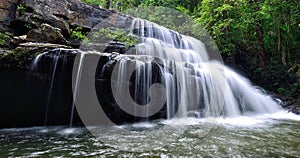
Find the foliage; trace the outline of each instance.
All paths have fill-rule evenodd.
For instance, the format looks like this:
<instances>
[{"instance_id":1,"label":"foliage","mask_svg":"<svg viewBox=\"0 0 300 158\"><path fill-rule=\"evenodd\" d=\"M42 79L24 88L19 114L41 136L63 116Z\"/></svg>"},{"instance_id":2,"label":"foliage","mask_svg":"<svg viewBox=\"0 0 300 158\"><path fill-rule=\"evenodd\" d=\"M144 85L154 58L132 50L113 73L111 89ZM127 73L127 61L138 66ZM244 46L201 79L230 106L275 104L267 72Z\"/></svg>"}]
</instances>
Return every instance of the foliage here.
<instances>
[{"instance_id":1,"label":"foliage","mask_svg":"<svg viewBox=\"0 0 300 158\"><path fill-rule=\"evenodd\" d=\"M17 8L17 12L18 10L21 14L26 12L28 10L28 6L30 6L26 3L22 3L18 5Z\"/></svg>"},{"instance_id":2,"label":"foliage","mask_svg":"<svg viewBox=\"0 0 300 158\"><path fill-rule=\"evenodd\" d=\"M92 43L107 43L107 41L111 41L120 42L124 43L126 48L128 48L138 43L138 38L134 35L128 32L122 30L118 28L101 28L97 31L94 31L89 38L90 39Z\"/></svg>"},{"instance_id":3,"label":"foliage","mask_svg":"<svg viewBox=\"0 0 300 158\"><path fill-rule=\"evenodd\" d=\"M17 8L17 10L21 12L25 12L26 11L26 7L22 5L19 5Z\"/></svg>"},{"instance_id":4,"label":"foliage","mask_svg":"<svg viewBox=\"0 0 300 158\"><path fill-rule=\"evenodd\" d=\"M299 65L300 57L300 31L299 27L300 11L300 1L276 0L256 0L252 1L244 0L203 0L201 4L201 14L197 16L197 21L203 25L214 38L224 57L230 57L237 67L241 67L255 83L269 90L286 95L299 95L299 78L296 72L287 70L295 67L295 65ZM260 68L258 58L260 50L259 40L262 42L265 54L263 60L266 64L266 68ZM262 39L257 38L257 26L261 26Z\"/></svg>"},{"instance_id":5,"label":"foliage","mask_svg":"<svg viewBox=\"0 0 300 158\"><path fill-rule=\"evenodd\" d=\"M300 97L300 84L299 79L294 72L290 71L287 71L287 68L281 64L280 65L280 61L272 60L264 69L258 68L255 71L252 76L253 81L255 82L264 88L277 93L285 96Z\"/></svg>"},{"instance_id":6,"label":"foliage","mask_svg":"<svg viewBox=\"0 0 300 158\"><path fill-rule=\"evenodd\" d=\"M11 38L12 37L8 35L0 32L0 45L5 45Z\"/></svg>"},{"instance_id":7,"label":"foliage","mask_svg":"<svg viewBox=\"0 0 300 158\"><path fill-rule=\"evenodd\" d=\"M83 31L82 27L76 27L75 29L71 29L71 33L70 37L73 39L82 40L86 40L87 38L84 32Z\"/></svg>"},{"instance_id":8,"label":"foliage","mask_svg":"<svg viewBox=\"0 0 300 158\"><path fill-rule=\"evenodd\" d=\"M105 8L109 8L106 6L106 0L81 0L81 1L94 6L100 6Z\"/></svg>"}]
</instances>

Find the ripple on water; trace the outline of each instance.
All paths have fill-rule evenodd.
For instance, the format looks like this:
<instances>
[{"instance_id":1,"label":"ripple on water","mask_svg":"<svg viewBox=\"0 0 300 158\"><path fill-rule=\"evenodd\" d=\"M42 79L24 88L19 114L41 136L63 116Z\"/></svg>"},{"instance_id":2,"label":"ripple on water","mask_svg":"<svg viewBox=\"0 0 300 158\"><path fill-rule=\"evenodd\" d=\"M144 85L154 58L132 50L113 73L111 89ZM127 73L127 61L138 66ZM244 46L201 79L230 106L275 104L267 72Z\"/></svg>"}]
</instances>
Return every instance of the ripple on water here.
<instances>
[{"instance_id":1,"label":"ripple on water","mask_svg":"<svg viewBox=\"0 0 300 158\"><path fill-rule=\"evenodd\" d=\"M98 134L100 139L97 139L84 128L50 127L16 129L4 129L0 130L0 157L66 157L79 156L77 157L90 156L94 157L103 156L125 156L134 157L138 156L145 157L159 156L157 157L188 156L194 156L196 155L218 157L236 156L247 157L255 157L259 156L268 157L287 157L291 156L300 157L299 148L300 150L300 125L299 116L281 112L271 115L266 115L238 118L220 119L206 136L199 136L208 128L212 128L207 124L203 124L203 120L194 118L189 118L186 120L181 120L176 125L164 120L153 122L139 123L107 128L102 127ZM157 145L149 150L140 151L141 148L148 149L151 143ZM181 126L185 126L183 134L174 132L180 129ZM163 138L174 139L167 141ZM121 144L113 144L110 142L116 142ZM104 141L104 139L112 141Z\"/></svg>"}]
</instances>

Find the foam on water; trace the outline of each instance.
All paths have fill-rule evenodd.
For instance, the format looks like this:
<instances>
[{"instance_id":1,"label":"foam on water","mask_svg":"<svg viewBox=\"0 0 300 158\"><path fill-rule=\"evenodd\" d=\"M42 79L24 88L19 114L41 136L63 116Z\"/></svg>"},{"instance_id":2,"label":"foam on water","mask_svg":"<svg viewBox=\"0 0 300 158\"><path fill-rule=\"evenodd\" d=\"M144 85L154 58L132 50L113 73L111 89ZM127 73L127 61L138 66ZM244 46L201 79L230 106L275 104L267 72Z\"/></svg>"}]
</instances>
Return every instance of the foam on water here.
<instances>
[{"instance_id":1,"label":"foam on water","mask_svg":"<svg viewBox=\"0 0 300 158\"><path fill-rule=\"evenodd\" d=\"M162 120L161 123L166 125L173 126L181 126L198 125L202 125L205 123L211 124L215 123L217 125L221 125L225 126L229 125L234 126L249 126L247 127L256 126L260 126L266 124L272 124L282 120L300 121L300 116L283 110L278 112L270 114L250 114L242 116L234 117L230 117L224 118L226 117L212 118L199 118L191 117L181 118L177 118L166 120Z\"/></svg>"},{"instance_id":2,"label":"foam on water","mask_svg":"<svg viewBox=\"0 0 300 158\"><path fill-rule=\"evenodd\" d=\"M79 134L83 132L83 129L81 128L64 128L66 129L62 129L58 131L57 130L57 134L62 135L66 135Z\"/></svg>"},{"instance_id":3,"label":"foam on water","mask_svg":"<svg viewBox=\"0 0 300 158\"><path fill-rule=\"evenodd\" d=\"M265 114L265 116L270 118L275 119L287 120L300 121L300 115L297 115L291 112L285 111L283 110L278 112L270 114Z\"/></svg>"}]
</instances>

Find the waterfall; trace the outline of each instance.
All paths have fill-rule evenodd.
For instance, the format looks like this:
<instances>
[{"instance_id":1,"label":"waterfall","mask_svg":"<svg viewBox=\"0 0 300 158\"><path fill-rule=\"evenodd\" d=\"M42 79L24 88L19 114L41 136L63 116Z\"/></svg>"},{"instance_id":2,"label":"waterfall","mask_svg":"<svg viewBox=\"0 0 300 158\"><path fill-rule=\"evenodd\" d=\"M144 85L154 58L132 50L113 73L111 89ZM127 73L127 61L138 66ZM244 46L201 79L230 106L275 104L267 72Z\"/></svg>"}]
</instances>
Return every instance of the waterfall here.
<instances>
[{"instance_id":1,"label":"waterfall","mask_svg":"<svg viewBox=\"0 0 300 158\"><path fill-rule=\"evenodd\" d=\"M85 73L93 76L88 78L96 78L96 89L100 89L101 93L97 94L98 100L105 102L103 106L109 117L114 119L118 122L126 122L138 120L144 120L161 118L165 118L169 119L173 118L194 117L237 117L243 115L274 113L281 109L277 102L271 97L258 88L254 87L249 80L240 75L233 70L218 61L211 60L204 44L200 41L196 39L165 28L149 21L136 18L134 18L130 27L130 33L135 35L139 40L138 44L128 50L125 54L98 52L80 51L73 49L68 50L64 49L59 49L41 54L36 57L33 62L32 71L36 71L38 64L43 64L43 56L51 57L51 63L46 66L50 67L48 72L50 83L46 105L45 124L47 123L50 103L59 88L54 92L53 88L57 72L61 72L61 75L68 76L68 81L72 81L72 74L62 72L70 69L66 56L71 53L72 63L75 59L75 54L80 55L79 68L75 68L76 76L72 102L69 105L68 111L69 117L68 121L70 126L74 123L75 105L75 101L80 89L80 81L82 77L82 72L89 70L82 69L83 65L89 65L85 58L91 59L91 56L100 56L100 60L97 69L96 74ZM62 64L58 64L61 56L64 56ZM163 103L163 106L157 105Z\"/></svg>"},{"instance_id":2,"label":"waterfall","mask_svg":"<svg viewBox=\"0 0 300 158\"><path fill-rule=\"evenodd\" d=\"M50 86L48 95L46 108L45 115L44 125L47 125L48 118L48 114L50 103L53 90L54 79L56 72L58 61L60 53L60 51L58 55L54 56L53 63L52 62L53 67L51 75Z\"/></svg>"},{"instance_id":3,"label":"waterfall","mask_svg":"<svg viewBox=\"0 0 300 158\"><path fill-rule=\"evenodd\" d=\"M32 63L30 68L31 80L31 84L34 84L33 87L39 87L36 93L39 96L36 96L37 100L37 104L42 108L44 112L43 117L44 118L43 123L45 125L50 125L57 124L57 122L62 122L61 118L59 118L63 115L67 115L63 112L69 108L68 104L69 96L71 96L67 93L72 91L67 88L72 86L66 84L67 76L70 71L70 64L72 64L70 58L73 58L73 52L66 49L56 49L44 52L36 56ZM70 111L69 113L72 115Z\"/></svg>"},{"instance_id":4,"label":"waterfall","mask_svg":"<svg viewBox=\"0 0 300 158\"><path fill-rule=\"evenodd\" d=\"M190 113L198 117L217 117L221 115L227 117L236 117L245 114L253 114L272 113L280 110L280 106L269 96L257 88L253 87L249 81L226 66L216 61L211 61L203 43L195 38L179 34L179 33L165 28L149 21L136 18L132 21L131 32L139 37L140 41L133 50L128 50L128 54L132 54L138 56L150 56L158 58L164 63L159 66L164 74L160 76L163 81L166 89L166 96L167 118L178 117L187 117ZM143 62L136 65L137 71L135 75L139 83L135 82L135 90L141 89L140 82L146 85L146 88L151 86L151 82L147 82L149 78L152 78L153 71L150 69L140 72L145 68L139 65L150 66L148 61L138 61ZM122 75L128 73L128 68L126 68L126 62L132 62L128 60L120 60L123 66L119 67L119 72L118 85L126 81L122 79ZM134 98L142 97L147 102L148 90L143 89L141 95L134 95Z\"/></svg>"},{"instance_id":5,"label":"waterfall","mask_svg":"<svg viewBox=\"0 0 300 158\"><path fill-rule=\"evenodd\" d=\"M74 88L73 100L72 105L70 116L70 121L69 126L72 127L73 123L74 116L75 106L75 102L77 95L81 77L82 70L82 66L84 58L84 54L85 55L83 52L81 55L80 53L80 58L79 65L76 77L75 87Z\"/></svg>"}]
</instances>

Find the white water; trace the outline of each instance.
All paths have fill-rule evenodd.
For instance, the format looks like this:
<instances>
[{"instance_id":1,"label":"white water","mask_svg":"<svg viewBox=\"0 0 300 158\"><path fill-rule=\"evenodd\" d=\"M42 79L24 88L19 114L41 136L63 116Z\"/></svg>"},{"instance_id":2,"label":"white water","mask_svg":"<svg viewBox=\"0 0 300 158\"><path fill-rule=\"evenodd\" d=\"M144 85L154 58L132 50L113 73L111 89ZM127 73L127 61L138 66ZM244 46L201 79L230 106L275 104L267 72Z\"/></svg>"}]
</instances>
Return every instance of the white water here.
<instances>
[{"instance_id":1,"label":"white water","mask_svg":"<svg viewBox=\"0 0 300 158\"><path fill-rule=\"evenodd\" d=\"M234 117L221 117L211 123L214 123L222 125L229 127L230 126L234 126L253 127L266 126L279 122L283 120L298 121L300 121L300 116L283 110L274 113L264 114L256 114L246 115ZM178 126L197 125L202 125L205 123L209 123L207 117L206 119L202 118L187 117L185 118L175 118L167 120L162 120L161 123L166 125L173 126ZM147 123L140 123L142 125Z\"/></svg>"},{"instance_id":2,"label":"white water","mask_svg":"<svg viewBox=\"0 0 300 158\"><path fill-rule=\"evenodd\" d=\"M128 51L127 54L141 55L141 60L137 56L135 61L136 67L136 79L135 90L141 87L140 83L144 84L143 88L149 87L154 83L149 82L153 75L150 62L158 62L155 58L159 58L162 62L160 68L163 73L161 77L165 84L167 100L166 99L167 115L169 119L175 116L175 118L184 118L192 115L196 117L217 117L221 116L230 117L240 117L243 115L251 115L275 113L282 109L271 97L255 87L245 78L235 72L231 69L217 61L211 61L203 43L197 39L187 36L181 35L175 31L171 31L163 27L145 20L139 19L134 19L131 28L132 32L140 37L140 43L135 48ZM122 83L127 82L128 77L123 77L132 73L131 66L133 61L127 59L125 55L117 60L121 63L118 72L118 84L122 85ZM141 95L144 104L149 102L148 91L143 89L142 94L134 95L135 99L140 99ZM144 55L155 57L144 59ZM119 93L125 93L121 89Z\"/></svg>"},{"instance_id":3,"label":"white water","mask_svg":"<svg viewBox=\"0 0 300 158\"><path fill-rule=\"evenodd\" d=\"M75 108L75 103L77 95L79 89L77 88L81 85L79 85L80 83L82 71L83 62L85 54L86 53L81 53L80 56L80 58L78 70L77 72L75 86L73 92L74 93L73 96L73 100L70 116L70 121L69 126L72 127L73 123Z\"/></svg>"},{"instance_id":4,"label":"white water","mask_svg":"<svg viewBox=\"0 0 300 158\"><path fill-rule=\"evenodd\" d=\"M52 93L53 89L54 79L56 72L58 62L60 53L59 51L57 56L56 54L53 59L53 67L52 71L51 76L50 86L46 106L45 117L44 121L44 125L47 125L48 119L49 109Z\"/></svg>"},{"instance_id":5,"label":"white water","mask_svg":"<svg viewBox=\"0 0 300 158\"><path fill-rule=\"evenodd\" d=\"M216 117L237 118L243 120L243 116L255 116L259 114L270 114L277 113L283 109L268 95L253 86L250 81L235 72L231 69L219 62L210 60L204 44L195 38L179 34L178 32L172 31L158 25L145 20L135 19L131 26L132 33L139 35L140 43L134 48L128 50L127 55L119 55L113 59L118 61L117 77L113 86L119 86L117 92L117 96L129 96L138 104L145 105L158 98L151 98L150 90L155 81L159 77L165 89L166 103L165 101L167 119L176 118L176 119L189 117L204 118ZM75 101L81 77L82 62L84 57L84 52L82 52L76 79L74 94ZM142 108L135 109L130 114L137 116L150 116L153 111L148 109L146 105ZM54 78L59 54L54 56L51 82L47 104L50 102ZM74 100L73 102L70 114L70 125L72 127L75 107ZM42 55L40 55L33 61L33 67L38 63ZM124 85L130 84L135 84L130 86L132 95L129 95L128 85L124 90ZM49 105L47 105L45 121L47 124L48 111ZM133 81L130 78L132 74L135 77ZM156 68L152 66L156 63Z\"/></svg>"},{"instance_id":6,"label":"white water","mask_svg":"<svg viewBox=\"0 0 300 158\"><path fill-rule=\"evenodd\" d=\"M41 59L41 57L48 53L49 52L45 52L43 53L42 53L36 56L32 62L31 67L30 68L31 72L35 73L35 70L37 70L37 66Z\"/></svg>"}]
</instances>

